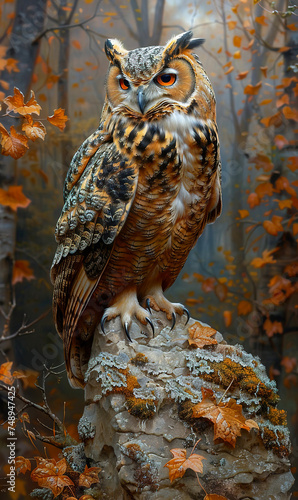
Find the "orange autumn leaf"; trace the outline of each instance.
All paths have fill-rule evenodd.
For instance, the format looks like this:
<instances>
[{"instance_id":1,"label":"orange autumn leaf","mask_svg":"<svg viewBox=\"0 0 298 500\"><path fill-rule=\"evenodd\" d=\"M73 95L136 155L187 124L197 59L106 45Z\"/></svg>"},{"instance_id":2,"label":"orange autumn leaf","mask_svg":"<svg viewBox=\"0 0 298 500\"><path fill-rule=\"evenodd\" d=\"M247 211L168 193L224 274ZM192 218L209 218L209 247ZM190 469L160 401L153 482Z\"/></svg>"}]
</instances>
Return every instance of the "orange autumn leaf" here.
<instances>
[{"instance_id":1,"label":"orange autumn leaf","mask_svg":"<svg viewBox=\"0 0 298 500\"><path fill-rule=\"evenodd\" d=\"M79 41L78 40L74 40L70 43L72 43L72 46L76 48L77 50L81 50L81 45Z\"/></svg>"},{"instance_id":2,"label":"orange autumn leaf","mask_svg":"<svg viewBox=\"0 0 298 500\"><path fill-rule=\"evenodd\" d=\"M24 115L30 114L34 113L39 115L40 113L41 107L35 99L35 95L33 91L31 91L31 97L27 103L24 103L24 94L15 86L13 96L8 96L4 99L4 103L8 106L8 111L12 111L19 114Z\"/></svg>"},{"instance_id":3,"label":"orange autumn leaf","mask_svg":"<svg viewBox=\"0 0 298 500\"><path fill-rule=\"evenodd\" d=\"M188 459L186 459L186 449L175 448L170 450L173 456L174 457L163 466L169 468L169 477L171 482L178 478L183 477L185 471L189 468L195 472L202 473L203 471L203 466L202 461L205 457L194 453L190 455Z\"/></svg>"},{"instance_id":4,"label":"orange autumn leaf","mask_svg":"<svg viewBox=\"0 0 298 500\"><path fill-rule=\"evenodd\" d=\"M284 114L285 118L292 120L296 122L298 122L298 111L295 109L288 106L284 106L286 107L283 107L282 112Z\"/></svg>"},{"instance_id":5,"label":"orange autumn leaf","mask_svg":"<svg viewBox=\"0 0 298 500\"><path fill-rule=\"evenodd\" d=\"M62 131L64 131L66 124L66 122L70 119L65 114L65 110L61 108L54 110L54 114L51 116L47 117L47 120L53 125L57 127Z\"/></svg>"},{"instance_id":6,"label":"orange autumn leaf","mask_svg":"<svg viewBox=\"0 0 298 500\"><path fill-rule=\"evenodd\" d=\"M247 202L250 207L250 208L254 208L254 207L259 205L260 203L260 199L256 193L255 192L251 192L253 193L250 193L247 199Z\"/></svg>"},{"instance_id":7,"label":"orange autumn leaf","mask_svg":"<svg viewBox=\"0 0 298 500\"><path fill-rule=\"evenodd\" d=\"M282 191L280 190L285 190L289 194L292 196L296 196L296 192L294 188L292 188L288 179L284 176L281 176L276 180L275 187L278 192Z\"/></svg>"},{"instance_id":8,"label":"orange autumn leaf","mask_svg":"<svg viewBox=\"0 0 298 500\"><path fill-rule=\"evenodd\" d=\"M289 96L288 94L284 94L283 96L278 99L276 103L276 107L278 108L284 105L285 104L289 104Z\"/></svg>"},{"instance_id":9,"label":"orange autumn leaf","mask_svg":"<svg viewBox=\"0 0 298 500\"><path fill-rule=\"evenodd\" d=\"M234 69L234 66L230 66L228 70L223 73L226 75L227 75L231 73Z\"/></svg>"},{"instance_id":10,"label":"orange autumn leaf","mask_svg":"<svg viewBox=\"0 0 298 500\"><path fill-rule=\"evenodd\" d=\"M257 195L260 199L264 198L267 194L267 196L272 196L273 192L273 187L271 183L269 182L259 184L256 188L255 191Z\"/></svg>"},{"instance_id":11,"label":"orange autumn leaf","mask_svg":"<svg viewBox=\"0 0 298 500\"><path fill-rule=\"evenodd\" d=\"M235 29L235 28L237 24L237 22L235 21L230 21L227 23L229 30L231 30Z\"/></svg>"},{"instance_id":12,"label":"orange autumn leaf","mask_svg":"<svg viewBox=\"0 0 298 500\"><path fill-rule=\"evenodd\" d=\"M272 102L272 99L266 99L262 100L259 104L261 106L269 104Z\"/></svg>"},{"instance_id":13,"label":"orange autumn leaf","mask_svg":"<svg viewBox=\"0 0 298 500\"><path fill-rule=\"evenodd\" d=\"M226 285L223 283L219 283L215 286L214 291L214 292L218 299L222 302L226 299L228 293L228 289Z\"/></svg>"},{"instance_id":14,"label":"orange autumn leaf","mask_svg":"<svg viewBox=\"0 0 298 500\"><path fill-rule=\"evenodd\" d=\"M242 219L247 217L248 215L249 217L249 211L247 210L238 210L239 214L240 214L240 218Z\"/></svg>"},{"instance_id":15,"label":"orange autumn leaf","mask_svg":"<svg viewBox=\"0 0 298 500\"><path fill-rule=\"evenodd\" d=\"M285 146L289 144L289 142L283 135L279 134L277 134L274 139L274 141L278 149L283 149L284 147Z\"/></svg>"},{"instance_id":16,"label":"orange autumn leaf","mask_svg":"<svg viewBox=\"0 0 298 500\"><path fill-rule=\"evenodd\" d=\"M40 462L38 466L33 470L31 474L31 479L36 482L37 482L39 486L50 489L54 495L54 498L58 496L63 491L66 486L70 486L74 485L73 481L66 475L64 475L67 467L67 463L65 458L54 464L53 461L47 460Z\"/></svg>"},{"instance_id":17,"label":"orange autumn leaf","mask_svg":"<svg viewBox=\"0 0 298 500\"><path fill-rule=\"evenodd\" d=\"M15 159L18 159L23 156L26 152L28 148L28 139L24 135L17 133L13 125L10 128L10 134L2 124L0 124L1 139L0 143L2 147L2 154L6 156L10 156Z\"/></svg>"},{"instance_id":18,"label":"orange autumn leaf","mask_svg":"<svg viewBox=\"0 0 298 500\"><path fill-rule=\"evenodd\" d=\"M202 283L202 290L205 292L210 292L214 290L216 282L216 279L212 277L208 278L206 278Z\"/></svg>"},{"instance_id":19,"label":"orange autumn leaf","mask_svg":"<svg viewBox=\"0 0 298 500\"><path fill-rule=\"evenodd\" d=\"M212 328L207 326L203 326L200 322L196 322L188 328L190 338L188 340L190 345L194 345L199 348L209 345L217 344L217 341L211 337L216 334L216 330Z\"/></svg>"},{"instance_id":20,"label":"orange autumn leaf","mask_svg":"<svg viewBox=\"0 0 298 500\"><path fill-rule=\"evenodd\" d=\"M26 120L22 125L22 129L25 133L27 137L33 141L34 141L39 138L43 140L44 140L46 133L46 129L43 124L39 121L34 122L32 117L29 115L25 116Z\"/></svg>"},{"instance_id":21,"label":"orange autumn leaf","mask_svg":"<svg viewBox=\"0 0 298 500\"><path fill-rule=\"evenodd\" d=\"M272 249L274 250L267 251L269 250L264 250L262 253L262 257L257 257L252 260L250 264L254 267L257 268L261 268L265 266L267 264L271 264L276 262L272 255L276 250L277 252L277 248Z\"/></svg>"},{"instance_id":22,"label":"orange autumn leaf","mask_svg":"<svg viewBox=\"0 0 298 500\"><path fill-rule=\"evenodd\" d=\"M267 73L268 67L266 66L262 66L264 67L260 67L260 69L265 78L267 77Z\"/></svg>"},{"instance_id":23,"label":"orange autumn leaf","mask_svg":"<svg viewBox=\"0 0 298 500\"><path fill-rule=\"evenodd\" d=\"M5 362L0 365L0 380L4 382L5 384L9 385L13 384L14 380L14 378L11 372L13 362Z\"/></svg>"},{"instance_id":24,"label":"orange autumn leaf","mask_svg":"<svg viewBox=\"0 0 298 500\"><path fill-rule=\"evenodd\" d=\"M39 376L39 372L36 371L31 369L28 369L24 370L18 370L13 372L13 376L17 379L21 379L24 389L28 388L29 387L34 388L36 387L36 383Z\"/></svg>"},{"instance_id":25,"label":"orange autumn leaf","mask_svg":"<svg viewBox=\"0 0 298 500\"><path fill-rule=\"evenodd\" d=\"M270 281L268 285L269 288L270 298L263 301L264 304L270 304L279 305L285 302L286 299L294 293L295 289L290 280L285 278L280 275L275 275Z\"/></svg>"},{"instance_id":26,"label":"orange autumn leaf","mask_svg":"<svg viewBox=\"0 0 298 500\"><path fill-rule=\"evenodd\" d=\"M287 276L293 277L298 275L298 261L295 262L290 264L285 267L284 272L289 275ZM298 227L298 224L297 225Z\"/></svg>"},{"instance_id":27,"label":"orange autumn leaf","mask_svg":"<svg viewBox=\"0 0 298 500\"><path fill-rule=\"evenodd\" d=\"M282 358L281 365L284 366L285 370L286 373L290 373L296 368L297 364L297 359L293 357L292 358L288 356L285 356Z\"/></svg>"},{"instance_id":28,"label":"orange autumn leaf","mask_svg":"<svg viewBox=\"0 0 298 500\"><path fill-rule=\"evenodd\" d=\"M232 312L228 310L224 310L226 311L223 311L224 322L226 327L228 328L231 325L232 321Z\"/></svg>"},{"instance_id":29,"label":"orange autumn leaf","mask_svg":"<svg viewBox=\"0 0 298 500\"><path fill-rule=\"evenodd\" d=\"M241 43L242 39L240 36L235 35L233 38L233 43L235 47L239 48L241 47Z\"/></svg>"},{"instance_id":30,"label":"orange autumn leaf","mask_svg":"<svg viewBox=\"0 0 298 500\"><path fill-rule=\"evenodd\" d=\"M30 280L35 279L35 277L33 271L30 267L29 261L25 260L16 260L14 263L12 282L13 286L14 285L19 282L21 282L25 279Z\"/></svg>"},{"instance_id":31,"label":"orange autumn leaf","mask_svg":"<svg viewBox=\"0 0 298 500\"><path fill-rule=\"evenodd\" d=\"M278 112L271 116L261 119L260 122L266 126L266 127L273 126L277 128L282 124L282 115L280 111L278 111Z\"/></svg>"},{"instance_id":32,"label":"orange autumn leaf","mask_svg":"<svg viewBox=\"0 0 298 500\"><path fill-rule=\"evenodd\" d=\"M293 204L293 200L292 199L288 199L282 200L274 199L273 201L279 202L278 203L279 209L282 210L285 208L289 209L291 208Z\"/></svg>"},{"instance_id":33,"label":"orange autumn leaf","mask_svg":"<svg viewBox=\"0 0 298 500\"><path fill-rule=\"evenodd\" d=\"M5 206L9 206L12 210L16 211L18 207L25 208L30 204L31 200L24 195L22 191L22 186L11 186L6 190L0 188L0 204Z\"/></svg>"},{"instance_id":34,"label":"orange autumn leaf","mask_svg":"<svg viewBox=\"0 0 298 500\"><path fill-rule=\"evenodd\" d=\"M202 387L202 401L193 407L193 417L198 418L206 418L214 423L214 440L221 439L235 447L237 436L241 436L241 428L249 431L253 428L258 428L257 423L252 420L246 420L242 413L242 406L236 403L235 399L232 398L226 403L219 402L217 405L213 390Z\"/></svg>"},{"instance_id":35,"label":"orange autumn leaf","mask_svg":"<svg viewBox=\"0 0 298 500\"><path fill-rule=\"evenodd\" d=\"M266 333L269 338L273 336L276 333L282 334L283 332L283 326L281 322L277 321L273 321L273 322L268 318L264 321L263 327Z\"/></svg>"},{"instance_id":36,"label":"orange autumn leaf","mask_svg":"<svg viewBox=\"0 0 298 500\"><path fill-rule=\"evenodd\" d=\"M264 229L270 234L276 236L278 233L283 231L283 227L281 223L281 222L283 219L283 217L274 215L271 221L269 220L264 221L263 224Z\"/></svg>"},{"instance_id":37,"label":"orange autumn leaf","mask_svg":"<svg viewBox=\"0 0 298 500\"><path fill-rule=\"evenodd\" d=\"M274 165L273 164L270 158L266 155L262 153L259 153L251 159L250 158L249 163L254 163L257 169L263 168L262 169L266 172L268 172L272 170Z\"/></svg>"},{"instance_id":38,"label":"orange autumn leaf","mask_svg":"<svg viewBox=\"0 0 298 500\"><path fill-rule=\"evenodd\" d=\"M28 470L31 471L31 463L29 459L27 459L22 456L17 456L15 460L15 466L17 474L21 474L19 473L25 474Z\"/></svg>"},{"instance_id":39,"label":"orange autumn leaf","mask_svg":"<svg viewBox=\"0 0 298 500\"><path fill-rule=\"evenodd\" d=\"M260 82L255 85L249 84L244 88L244 94L251 95L256 95L258 94L261 87L262 86L262 82Z\"/></svg>"},{"instance_id":40,"label":"orange autumn leaf","mask_svg":"<svg viewBox=\"0 0 298 500\"><path fill-rule=\"evenodd\" d=\"M92 467L88 468L86 464L84 472L80 474L79 479L79 486L89 488L92 484L100 482L99 481L98 474L101 470L101 468L99 467Z\"/></svg>"},{"instance_id":41,"label":"orange autumn leaf","mask_svg":"<svg viewBox=\"0 0 298 500\"><path fill-rule=\"evenodd\" d=\"M266 21L266 19L264 15L260 16L259 16L255 18L255 21L259 24L265 26L267 26L268 25Z\"/></svg>"},{"instance_id":42,"label":"orange autumn leaf","mask_svg":"<svg viewBox=\"0 0 298 500\"><path fill-rule=\"evenodd\" d=\"M246 78L247 74L248 76L249 71L245 71L238 73L238 75L236 76L236 80L241 80L245 78Z\"/></svg>"},{"instance_id":43,"label":"orange autumn leaf","mask_svg":"<svg viewBox=\"0 0 298 500\"><path fill-rule=\"evenodd\" d=\"M298 168L298 156L292 156L287 158L288 161L287 166L292 172L295 172Z\"/></svg>"},{"instance_id":44,"label":"orange autumn leaf","mask_svg":"<svg viewBox=\"0 0 298 500\"><path fill-rule=\"evenodd\" d=\"M243 300L239 302L237 308L238 315L245 315L249 314L252 310L252 304L249 302L245 300Z\"/></svg>"}]
</instances>

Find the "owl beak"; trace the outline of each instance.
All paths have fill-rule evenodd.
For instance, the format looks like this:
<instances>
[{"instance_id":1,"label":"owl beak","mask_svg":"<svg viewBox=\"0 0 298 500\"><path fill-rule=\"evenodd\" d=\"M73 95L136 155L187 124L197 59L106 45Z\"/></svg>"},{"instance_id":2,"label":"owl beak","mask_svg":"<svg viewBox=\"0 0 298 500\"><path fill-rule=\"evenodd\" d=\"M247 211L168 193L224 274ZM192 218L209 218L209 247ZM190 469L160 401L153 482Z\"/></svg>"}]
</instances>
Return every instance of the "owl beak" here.
<instances>
[{"instance_id":1,"label":"owl beak","mask_svg":"<svg viewBox=\"0 0 298 500\"><path fill-rule=\"evenodd\" d=\"M141 113L144 114L144 111L147 104L147 99L146 99L143 86L140 86L137 93L138 103Z\"/></svg>"}]
</instances>

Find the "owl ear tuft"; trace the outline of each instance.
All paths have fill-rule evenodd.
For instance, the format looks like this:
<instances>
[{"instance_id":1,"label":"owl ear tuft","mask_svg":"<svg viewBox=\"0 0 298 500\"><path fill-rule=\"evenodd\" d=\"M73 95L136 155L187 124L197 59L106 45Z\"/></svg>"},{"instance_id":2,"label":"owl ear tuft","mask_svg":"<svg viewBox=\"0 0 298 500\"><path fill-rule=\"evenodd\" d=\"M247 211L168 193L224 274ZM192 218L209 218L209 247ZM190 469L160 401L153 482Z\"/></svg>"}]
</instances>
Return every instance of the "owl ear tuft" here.
<instances>
[{"instance_id":1,"label":"owl ear tuft","mask_svg":"<svg viewBox=\"0 0 298 500\"><path fill-rule=\"evenodd\" d=\"M124 48L120 41L116 39L107 39L105 43L105 51L108 58L110 62L115 64L121 58L125 55L127 54L127 50L125 49Z\"/></svg>"},{"instance_id":2,"label":"owl ear tuft","mask_svg":"<svg viewBox=\"0 0 298 500\"><path fill-rule=\"evenodd\" d=\"M192 39L193 33L192 31L187 31L173 38L166 44L165 49L165 54L166 58L170 58L177 55L181 52L186 49L193 49L201 45L206 40L196 38Z\"/></svg>"}]
</instances>

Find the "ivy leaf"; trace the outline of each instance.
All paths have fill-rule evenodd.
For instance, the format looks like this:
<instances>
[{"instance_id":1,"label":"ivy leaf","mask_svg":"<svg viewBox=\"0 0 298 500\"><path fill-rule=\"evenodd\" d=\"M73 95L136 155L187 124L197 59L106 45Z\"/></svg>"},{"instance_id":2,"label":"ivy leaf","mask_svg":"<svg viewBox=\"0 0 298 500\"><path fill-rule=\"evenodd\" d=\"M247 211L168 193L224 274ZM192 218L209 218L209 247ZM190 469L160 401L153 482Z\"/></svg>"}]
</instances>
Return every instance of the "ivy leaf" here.
<instances>
[{"instance_id":1,"label":"ivy leaf","mask_svg":"<svg viewBox=\"0 0 298 500\"><path fill-rule=\"evenodd\" d=\"M12 111L19 114L24 115L30 114L34 113L39 115L40 113L41 107L35 99L35 95L33 91L31 91L31 96L30 100L26 103L24 103L24 94L15 86L13 96L8 96L2 101L8 106L8 111Z\"/></svg>"},{"instance_id":2,"label":"ivy leaf","mask_svg":"<svg viewBox=\"0 0 298 500\"><path fill-rule=\"evenodd\" d=\"M54 493L54 498L58 496L63 491L66 486L74 485L73 481L66 475L64 475L67 467L67 463L65 458L56 463L52 463L54 462L49 460L44 460L32 471L31 475L31 479L36 482L42 487L48 488Z\"/></svg>"},{"instance_id":3,"label":"ivy leaf","mask_svg":"<svg viewBox=\"0 0 298 500\"><path fill-rule=\"evenodd\" d=\"M25 458L22 456L17 456L15 460L15 465L17 474L21 474L20 473L24 474L28 471L27 470L31 471L31 464L30 460Z\"/></svg>"},{"instance_id":4,"label":"ivy leaf","mask_svg":"<svg viewBox=\"0 0 298 500\"><path fill-rule=\"evenodd\" d=\"M29 115L25 116L26 120L22 125L22 129L25 133L27 137L33 141L34 141L39 138L43 140L44 140L46 133L46 129L43 124L39 121L34 122L32 117Z\"/></svg>"},{"instance_id":5,"label":"ivy leaf","mask_svg":"<svg viewBox=\"0 0 298 500\"><path fill-rule=\"evenodd\" d=\"M194 345L199 348L201 348L207 345L213 345L219 343L214 339L210 337L216 334L216 330L212 328L206 326L200 325L202 324L198 322L196 322L188 328L188 330L190 337L188 340L190 345Z\"/></svg>"},{"instance_id":6,"label":"ivy leaf","mask_svg":"<svg viewBox=\"0 0 298 500\"><path fill-rule=\"evenodd\" d=\"M47 117L47 120L53 125L57 127L62 131L64 131L66 125L66 121L70 120L69 119L65 114L65 110L61 108L54 110L54 115Z\"/></svg>"},{"instance_id":7,"label":"ivy leaf","mask_svg":"<svg viewBox=\"0 0 298 500\"><path fill-rule=\"evenodd\" d=\"M221 439L235 447L237 436L241 436L241 428L249 431L253 428L258 428L257 423L252 420L246 420L242 413L242 405L237 404L235 399L231 398L226 404L221 402L217 404L213 391L210 389L206 389L202 387L202 401L193 407L193 416L196 418L206 418L214 423L214 440Z\"/></svg>"},{"instance_id":8,"label":"ivy leaf","mask_svg":"<svg viewBox=\"0 0 298 500\"><path fill-rule=\"evenodd\" d=\"M84 472L80 474L79 479L79 486L88 488L94 483L98 483L99 481L98 474L101 470L101 468L97 467L92 467L88 468L86 464Z\"/></svg>"},{"instance_id":9,"label":"ivy leaf","mask_svg":"<svg viewBox=\"0 0 298 500\"><path fill-rule=\"evenodd\" d=\"M18 159L23 156L26 152L28 148L28 138L23 135L18 133L12 125L10 128L10 134L2 124L0 124L1 139L0 143L2 147L2 154L6 156L10 156L15 159Z\"/></svg>"},{"instance_id":10,"label":"ivy leaf","mask_svg":"<svg viewBox=\"0 0 298 500\"><path fill-rule=\"evenodd\" d=\"M0 188L0 204L5 206L9 206L12 210L16 211L18 207L25 208L31 203L31 200L24 195L22 191L22 186L11 186L6 190Z\"/></svg>"},{"instance_id":11,"label":"ivy leaf","mask_svg":"<svg viewBox=\"0 0 298 500\"><path fill-rule=\"evenodd\" d=\"M33 271L30 267L29 261L25 260L16 260L14 263L12 282L13 286L14 285L19 282L21 282L25 279L30 280L28 281L35 279L35 277Z\"/></svg>"},{"instance_id":12,"label":"ivy leaf","mask_svg":"<svg viewBox=\"0 0 298 500\"><path fill-rule=\"evenodd\" d=\"M196 472L201 473L203 472L203 466L202 462L205 458L202 456L194 453L190 455L188 459L186 459L186 449L175 448L170 450L174 458L173 458L163 466L169 468L169 477L171 482L178 478L183 477L185 470L189 468Z\"/></svg>"}]
</instances>

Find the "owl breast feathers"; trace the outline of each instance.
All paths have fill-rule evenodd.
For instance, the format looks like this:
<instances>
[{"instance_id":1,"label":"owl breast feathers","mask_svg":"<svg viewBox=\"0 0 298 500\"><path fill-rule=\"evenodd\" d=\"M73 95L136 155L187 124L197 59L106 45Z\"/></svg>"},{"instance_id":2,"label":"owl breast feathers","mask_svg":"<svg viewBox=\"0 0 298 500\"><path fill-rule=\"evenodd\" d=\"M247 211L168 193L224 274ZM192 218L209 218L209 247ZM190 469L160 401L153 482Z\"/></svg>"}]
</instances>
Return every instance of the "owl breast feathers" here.
<instances>
[{"instance_id":1,"label":"owl breast feathers","mask_svg":"<svg viewBox=\"0 0 298 500\"><path fill-rule=\"evenodd\" d=\"M154 331L150 316L151 310L163 311L174 326L176 315L189 314L182 304L169 302L162 293L173 284L189 253L208 222L213 222L221 212L220 162L214 94L211 84L198 58L192 51L202 43L202 39L192 39L192 32L187 32L171 39L165 46L139 48L131 51L126 51L118 40L106 40L106 53L110 63L106 81L106 97L99 127L81 146L73 158L65 181L64 194L64 206L56 228L57 249L50 274L54 285L53 307L57 331L63 339L67 373L72 386L84 387L84 369L88 360L95 326L101 321L103 331L105 322L119 316L129 340L129 328L134 317Z\"/></svg>"}]
</instances>

